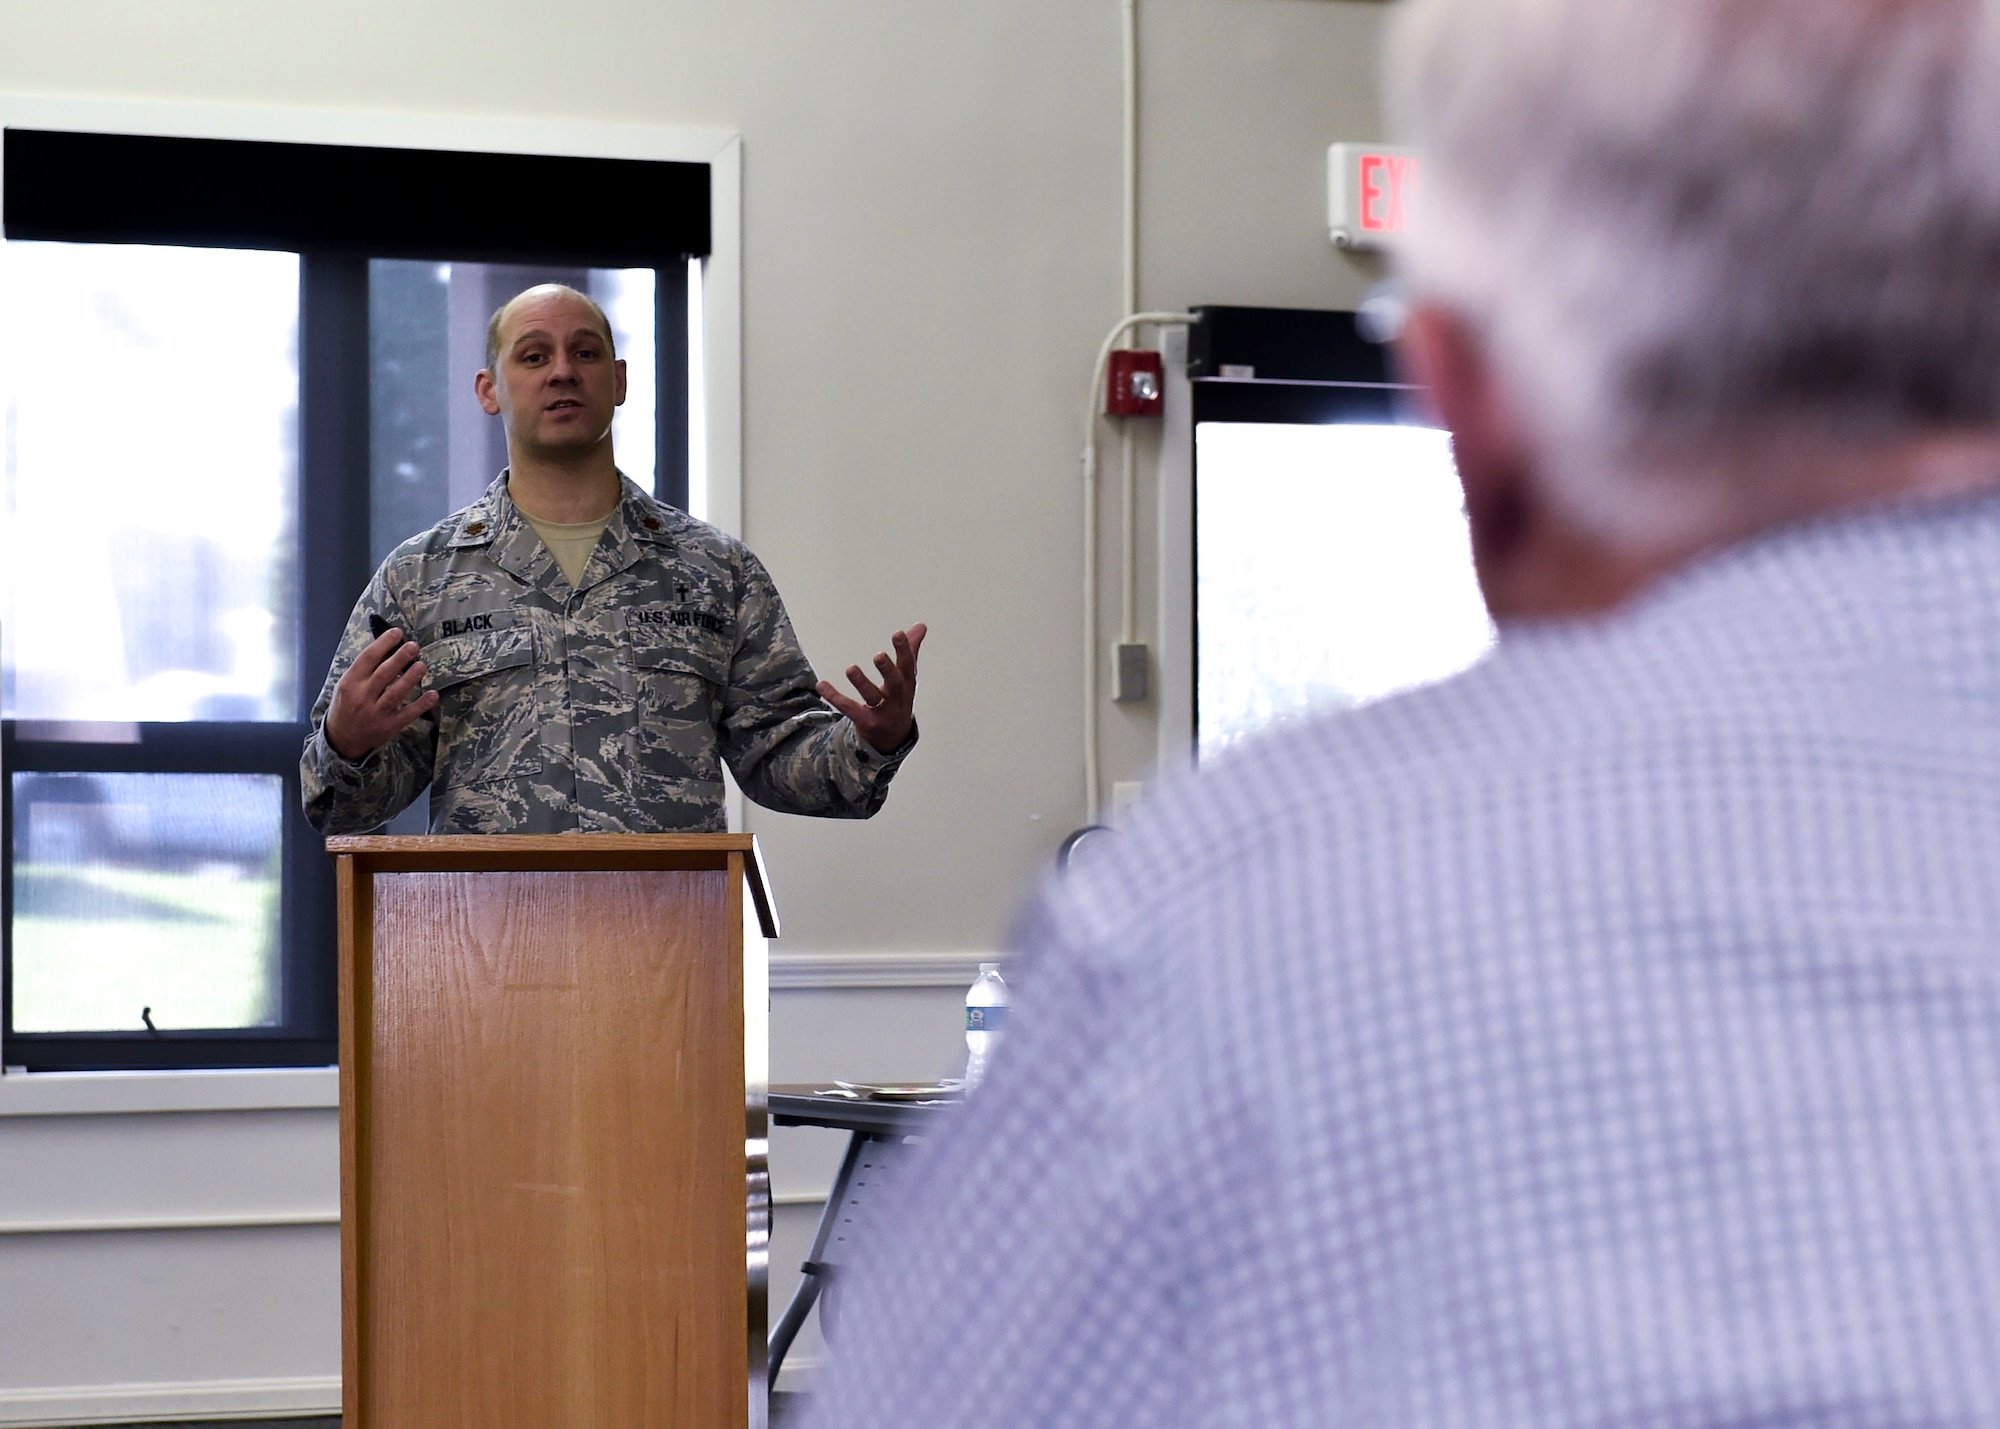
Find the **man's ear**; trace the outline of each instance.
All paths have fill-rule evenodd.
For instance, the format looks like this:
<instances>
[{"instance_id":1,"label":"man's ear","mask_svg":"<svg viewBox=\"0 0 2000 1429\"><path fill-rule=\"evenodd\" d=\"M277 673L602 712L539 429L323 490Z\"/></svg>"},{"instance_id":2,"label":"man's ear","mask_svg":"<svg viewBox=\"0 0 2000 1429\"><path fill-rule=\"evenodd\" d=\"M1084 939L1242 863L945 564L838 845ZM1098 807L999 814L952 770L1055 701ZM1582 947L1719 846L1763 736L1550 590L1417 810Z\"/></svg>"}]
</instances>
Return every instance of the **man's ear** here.
<instances>
[{"instance_id":1,"label":"man's ear","mask_svg":"<svg viewBox=\"0 0 2000 1429\"><path fill-rule=\"evenodd\" d=\"M1398 342L1398 359L1408 379L1422 386L1439 421L1452 433L1454 457L1465 495L1475 558L1490 603L1499 608L1497 596L1511 565L1532 538L1539 506L1534 453L1495 367L1487 343L1476 327L1449 309L1421 303L1412 309Z\"/></svg>"},{"instance_id":2,"label":"man's ear","mask_svg":"<svg viewBox=\"0 0 2000 1429\"><path fill-rule=\"evenodd\" d=\"M614 405L621 406L625 403L627 395L627 364L625 359L615 359L614 365L615 371L615 400Z\"/></svg>"},{"instance_id":3,"label":"man's ear","mask_svg":"<svg viewBox=\"0 0 2000 1429\"><path fill-rule=\"evenodd\" d=\"M489 415L499 415L501 410L497 395L495 379L490 369L482 369L475 376L474 383L476 396L480 406Z\"/></svg>"}]
</instances>

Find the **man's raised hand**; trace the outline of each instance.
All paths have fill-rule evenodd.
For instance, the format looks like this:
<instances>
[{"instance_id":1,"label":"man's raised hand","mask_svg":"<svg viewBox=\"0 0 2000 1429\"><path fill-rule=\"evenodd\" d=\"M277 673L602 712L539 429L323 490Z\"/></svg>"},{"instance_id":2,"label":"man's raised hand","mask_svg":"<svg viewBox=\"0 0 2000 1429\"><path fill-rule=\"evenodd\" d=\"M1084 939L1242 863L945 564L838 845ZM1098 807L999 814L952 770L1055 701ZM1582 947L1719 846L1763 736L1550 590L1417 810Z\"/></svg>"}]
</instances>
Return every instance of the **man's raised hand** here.
<instances>
[{"instance_id":1,"label":"man's raised hand","mask_svg":"<svg viewBox=\"0 0 2000 1429\"><path fill-rule=\"evenodd\" d=\"M416 693L426 671L416 642L405 639L399 630L391 628L362 649L338 682L323 726L327 741L338 755L353 762L392 741L416 720L436 707L439 697L435 691Z\"/></svg>"},{"instance_id":2,"label":"man's raised hand","mask_svg":"<svg viewBox=\"0 0 2000 1429\"><path fill-rule=\"evenodd\" d=\"M873 662L881 678L879 685L869 679L859 665L850 665L844 673L861 697L859 701L843 694L830 682L822 680L817 684L818 693L852 722L863 739L880 753L892 753L908 739L913 726L918 654L928 629L920 622L892 636L893 658L886 652L876 654Z\"/></svg>"}]
</instances>

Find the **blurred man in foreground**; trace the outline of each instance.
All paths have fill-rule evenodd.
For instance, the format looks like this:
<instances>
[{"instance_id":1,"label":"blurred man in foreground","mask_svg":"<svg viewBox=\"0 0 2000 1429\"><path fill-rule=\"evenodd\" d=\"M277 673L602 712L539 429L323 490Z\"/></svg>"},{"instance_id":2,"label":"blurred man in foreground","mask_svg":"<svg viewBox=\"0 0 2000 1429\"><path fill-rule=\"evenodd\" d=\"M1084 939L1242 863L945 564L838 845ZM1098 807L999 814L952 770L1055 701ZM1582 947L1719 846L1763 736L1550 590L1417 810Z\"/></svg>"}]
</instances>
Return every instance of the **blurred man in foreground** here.
<instances>
[{"instance_id":1,"label":"blurred man in foreground","mask_svg":"<svg viewBox=\"0 0 2000 1429\"><path fill-rule=\"evenodd\" d=\"M1892 1425L2000 1423L2000 457L2000 0L1414 0L1402 17L1395 76L1426 163L1407 268L1417 299L1404 352L1455 436L1482 582L1504 635L1495 657L1458 680L1272 739L1161 798L1111 864L1046 898L1026 928L1010 1042L971 1110L921 1154L852 1287L812 1425Z\"/></svg>"}]
</instances>

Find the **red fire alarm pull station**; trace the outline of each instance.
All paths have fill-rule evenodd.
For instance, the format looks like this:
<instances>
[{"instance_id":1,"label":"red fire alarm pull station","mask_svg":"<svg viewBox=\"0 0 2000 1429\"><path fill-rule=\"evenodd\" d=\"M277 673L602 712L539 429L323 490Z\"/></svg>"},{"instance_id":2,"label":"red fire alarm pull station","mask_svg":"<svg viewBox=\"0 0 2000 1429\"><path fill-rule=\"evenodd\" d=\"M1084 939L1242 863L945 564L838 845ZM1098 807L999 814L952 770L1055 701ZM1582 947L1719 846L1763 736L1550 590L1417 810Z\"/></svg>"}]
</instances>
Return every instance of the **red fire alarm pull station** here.
<instances>
[{"instance_id":1,"label":"red fire alarm pull station","mask_svg":"<svg viewBox=\"0 0 2000 1429\"><path fill-rule=\"evenodd\" d=\"M1116 416L1161 416L1163 409L1164 367L1162 356L1159 352L1143 350L1116 350L1111 353L1107 371L1106 414Z\"/></svg>"}]
</instances>

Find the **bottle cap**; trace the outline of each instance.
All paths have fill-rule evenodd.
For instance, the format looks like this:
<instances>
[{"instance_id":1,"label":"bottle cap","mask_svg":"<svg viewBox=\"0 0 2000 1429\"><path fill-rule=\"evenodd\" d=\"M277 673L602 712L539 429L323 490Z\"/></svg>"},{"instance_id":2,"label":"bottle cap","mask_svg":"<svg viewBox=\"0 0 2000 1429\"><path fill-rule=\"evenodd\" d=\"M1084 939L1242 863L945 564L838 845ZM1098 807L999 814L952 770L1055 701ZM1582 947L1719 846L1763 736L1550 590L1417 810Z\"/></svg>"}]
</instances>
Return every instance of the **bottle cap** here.
<instances>
[{"instance_id":1,"label":"bottle cap","mask_svg":"<svg viewBox=\"0 0 2000 1429\"><path fill-rule=\"evenodd\" d=\"M1001 970L1001 964L997 962L983 962L978 965L980 974L992 973L998 975Z\"/></svg>"}]
</instances>

